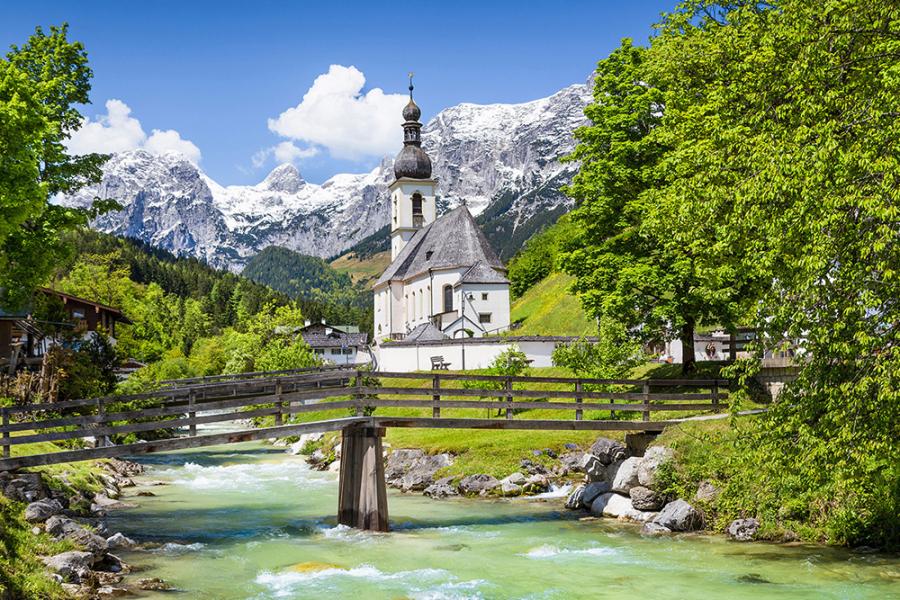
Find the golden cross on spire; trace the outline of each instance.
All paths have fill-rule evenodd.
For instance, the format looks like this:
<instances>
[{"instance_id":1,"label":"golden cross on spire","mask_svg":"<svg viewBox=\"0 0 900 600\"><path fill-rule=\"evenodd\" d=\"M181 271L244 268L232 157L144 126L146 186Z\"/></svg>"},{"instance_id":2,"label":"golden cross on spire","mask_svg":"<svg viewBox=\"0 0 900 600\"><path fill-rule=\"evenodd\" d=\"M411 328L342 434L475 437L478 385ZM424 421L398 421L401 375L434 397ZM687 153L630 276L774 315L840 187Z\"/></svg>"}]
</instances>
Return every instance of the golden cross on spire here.
<instances>
[{"instance_id":1,"label":"golden cross on spire","mask_svg":"<svg viewBox=\"0 0 900 600\"><path fill-rule=\"evenodd\" d=\"M412 99L412 93L414 88L413 83L413 78L414 74L411 70L408 74L409 78L409 88L410 99Z\"/></svg>"}]
</instances>

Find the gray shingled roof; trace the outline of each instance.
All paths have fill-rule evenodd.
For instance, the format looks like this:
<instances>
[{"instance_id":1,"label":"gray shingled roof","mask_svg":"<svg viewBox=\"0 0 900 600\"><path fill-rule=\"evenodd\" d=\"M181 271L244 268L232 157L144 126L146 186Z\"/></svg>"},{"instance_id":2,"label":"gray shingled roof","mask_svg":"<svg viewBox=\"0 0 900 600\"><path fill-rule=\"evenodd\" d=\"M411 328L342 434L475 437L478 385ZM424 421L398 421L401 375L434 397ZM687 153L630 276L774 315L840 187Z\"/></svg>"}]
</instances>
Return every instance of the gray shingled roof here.
<instances>
[{"instance_id":1,"label":"gray shingled roof","mask_svg":"<svg viewBox=\"0 0 900 600\"><path fill-rule=\"evenodd\" d=\"M405 338L405 340L418 342L437 341L447 339L447 336L431 323L431 322L417 325Z\"/></svg>"},{"instance_id":2,"label":"gray shingled roof","mask_svg":"<svg viewBox=\"0 0 900 600\"><path fill-rule=\"evenodd\" d=\"M483 234L466 206L463 205L447 213L417 232L375 284L376 286L393 280L407 280L433 269L473 266L480 262L490 268L505 271L504 265Z\"/></svg>"},{"instance_id":3,"label":"gray shingled roof","mask_svg":"<svg viewBox=\"0 0 900 600\"><path fill-rule=\"evenodd\" d=\"M467 270L462 276L456 286L466 283L510 283L507 278L493 268L481 261L479 261Z\"/></svg>"}]
</instances>

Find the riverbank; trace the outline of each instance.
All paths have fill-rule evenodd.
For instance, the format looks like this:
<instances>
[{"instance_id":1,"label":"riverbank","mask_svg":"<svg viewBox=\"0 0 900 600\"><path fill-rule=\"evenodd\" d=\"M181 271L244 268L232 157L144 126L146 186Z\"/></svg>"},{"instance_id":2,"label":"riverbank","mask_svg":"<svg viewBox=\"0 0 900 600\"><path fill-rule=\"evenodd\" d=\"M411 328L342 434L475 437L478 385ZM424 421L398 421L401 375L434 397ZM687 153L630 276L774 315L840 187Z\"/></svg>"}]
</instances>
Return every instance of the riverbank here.
<instances>
[{"instance_id":1,"label":"riverbank","mask_svg":"<svg viewBox=\"0 0 900 600\"><path fill-rule=\"evenodd\" d=\"M143 550L126 551L121 557L144 576L161 578L191 598L225 600L362 596L368 598L569 598L601 595L612 598L654 597L664 599L710 597L758 599L789 594L795 598L871 599L888 597L900 573L899 561L874 554L860 554L819 546L732 543L721 537L694 533L656 537L640 536L640 526L611 519L597 519L563 508L564 498L496 497L430 499L419 493L388 492L392 532L387 534L361 532L336 526L337 473L312 470L302 458L270 445L251 443L142 457L146 470L123 499L140 507L109 514L109 526L136 540ZM145 598L166 599L165 592L144 592ZM141 491L152 491L155 496L137 497Z\"/></svg>"}]
</instances>

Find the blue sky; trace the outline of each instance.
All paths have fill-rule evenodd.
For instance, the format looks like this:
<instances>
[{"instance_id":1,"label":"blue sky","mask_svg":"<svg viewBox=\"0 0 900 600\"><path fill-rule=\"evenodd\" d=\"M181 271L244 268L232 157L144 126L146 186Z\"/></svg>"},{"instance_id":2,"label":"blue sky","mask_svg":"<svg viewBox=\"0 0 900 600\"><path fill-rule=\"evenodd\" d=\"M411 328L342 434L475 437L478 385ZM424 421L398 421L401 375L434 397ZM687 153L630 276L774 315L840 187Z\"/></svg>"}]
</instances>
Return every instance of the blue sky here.
<instances>
[{"instance_id":1,"label":"blue sky","mask_svg":"<svg viewBox=\"0 0 900 600\"><path fill-rule=\"evenodd\" d=\"M256 183L282 158L296 163L307 180L320 182L337 172L360 172L373 168L384 150L393 151L401 144L400 118L396 118L396 142L384 130L385 113L392 114L406 88L406 72L415 71L416 97L426 120L443 108L460 103L522 102L546 96L568 85L585 80L597 62L627 36L645 43L660 13L671 9L676 0L530 2L526 1L386 2L267 2L189 1L116 2L0 1L0 46L23 42L36 25L70 23L70 37L85 43L95 75L91 104L82 112L94 122L76 142L80 149L136 147L183 150L220 184ZM317 78L323 75L309 101L300 105Z\"/></svg>"}]
</instances>

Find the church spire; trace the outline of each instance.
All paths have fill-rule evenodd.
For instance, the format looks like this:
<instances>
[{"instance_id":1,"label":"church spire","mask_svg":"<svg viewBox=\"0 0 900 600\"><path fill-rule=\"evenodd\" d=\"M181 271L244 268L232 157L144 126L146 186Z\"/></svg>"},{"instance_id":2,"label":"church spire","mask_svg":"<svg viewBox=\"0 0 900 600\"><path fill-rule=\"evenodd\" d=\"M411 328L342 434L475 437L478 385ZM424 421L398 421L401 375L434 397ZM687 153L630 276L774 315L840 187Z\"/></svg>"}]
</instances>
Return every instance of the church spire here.
<instances>
[{"instance_id":1,"label":"church spire","mask_svg":"<svg viewBox=\"0 0 900 600\"><path fill-rule=\"evenodd\" d=\"M432 168L430 157L421 147L421 131L422 125L419 121L421 114L421 110L413 99L413 73L409 72L409 101L402 111L404 122L402 126L404 131L404 147L395 159L394 168L396 178L430 179Z\"/></svg>"}]
</instances>

